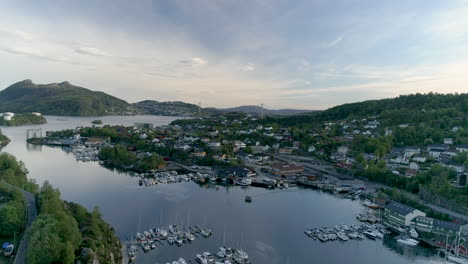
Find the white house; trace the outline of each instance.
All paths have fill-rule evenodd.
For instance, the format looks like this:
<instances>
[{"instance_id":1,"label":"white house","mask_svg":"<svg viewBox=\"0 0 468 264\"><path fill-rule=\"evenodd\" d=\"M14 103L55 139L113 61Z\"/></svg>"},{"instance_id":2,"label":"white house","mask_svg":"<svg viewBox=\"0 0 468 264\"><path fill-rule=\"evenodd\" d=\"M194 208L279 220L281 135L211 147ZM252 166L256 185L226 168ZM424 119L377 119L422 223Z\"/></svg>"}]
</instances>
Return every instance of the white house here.
<instances>
[{"instance_id":1,"label":"white house","mask_svg":"<svg viewBox=\"0 0 468 264\"><path fill-rule=\"evenodd\" d=\"M349 148L345 146L340 146L337 151L339 151L337 152L343 155L346 155L349 150Z\"/></svg>"},{"instance_id":2,"label":"white house","mask_svg":"<svg viewBox=\"0 0 468 264\"><path fill-rule=\"evenodd\" d=\"M41 116L42 114L38 112L32 112L33 115L37 116Z\"/></svg>"},{"instance_id":3,"label":"white house","mask_svg":"<svg viewBox=\"0 0 468 264\"><path fill-rule=\"evenodd\" d=\"M312 145L310 147L309 145L308 152L314 152L316 148Z\"/></svg>"},{"instance_id":4,"label":"white house","mask_svg":"<svg viewBox=\"0 0 468 264\"><path fill-rule=\"evenodd\" d=\"M419 170L419 166L418 164L414 162L410 162L409 167L410 169L418 171Z\"/></svg>"},{"instance_id":5,"label":"white house","mask_svg":"<svg viewBox=\"0 0 468 264\"><path fill-rule=\"evenodd\" d=\"M444 144L453 144L453 139L451 138L444 138Z\"/></svg>"},{"instance_id":6,"label":"white house","mask_svg":"<svg viewBox=\"0 0 468 264\"><path fill-rule=\"evenodd\" d=\"M3 114L3 116L4 120L9 121L13 118L15 114L11 112L7 112Z\"/></svg>"},{"instance_id":7,"label":"white house","mask_svg":"<svg viewBox=\"0 0 468 264\"><path fill-rule=\"evenodd\" d=\"M236 147L241 149L246 147L246 144L244 142L240 141L235 141L234 143L235 147Z\"/></svg>"}]
</instances>

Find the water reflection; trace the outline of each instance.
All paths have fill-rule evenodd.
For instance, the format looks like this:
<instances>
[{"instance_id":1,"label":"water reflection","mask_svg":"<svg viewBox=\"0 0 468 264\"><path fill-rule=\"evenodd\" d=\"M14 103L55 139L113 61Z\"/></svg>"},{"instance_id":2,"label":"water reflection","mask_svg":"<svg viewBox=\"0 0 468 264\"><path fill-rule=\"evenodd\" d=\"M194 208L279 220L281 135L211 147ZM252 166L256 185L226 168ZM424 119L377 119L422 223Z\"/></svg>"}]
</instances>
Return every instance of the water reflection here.
<instances>
[{"instance_id":1,"label":"water reflection","mask_svg":"<svg viewBox=\"0 0 468 264\"><path fill-rule=\"evenodd\" d=\"M26 147L28 152L41 152L42 150L42 145L38 145L27 143L26 142Z\"/></svg>"}]
</instances>

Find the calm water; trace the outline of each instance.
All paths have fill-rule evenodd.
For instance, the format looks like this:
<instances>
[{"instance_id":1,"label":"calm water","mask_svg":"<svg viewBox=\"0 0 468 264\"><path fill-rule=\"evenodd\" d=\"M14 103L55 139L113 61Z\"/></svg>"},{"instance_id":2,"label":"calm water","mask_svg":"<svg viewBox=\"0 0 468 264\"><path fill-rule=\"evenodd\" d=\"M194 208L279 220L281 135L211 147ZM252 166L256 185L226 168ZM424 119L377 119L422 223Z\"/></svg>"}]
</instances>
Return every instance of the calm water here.
<instances>
[{"instance_id":1,"label":"calm water","mask_svg":"<svg viewBox=\"0 0 468 264\"><path fill-rule=\"evenodd\" d=\"M99 207L105 220L114 227L119 237L124 239L137 232L160 226L167 226L171 224L206 226L214 231L214 235L206 239L201 238L180 247L166 245L148 253L138 255L137 263L164 263L180 258L193 259L197 253L208 251L215 253L224 240L226 245L237 248L243 248L249 255L253 263L265 264L284 263L329 263L333 264L350 263L354 264L381 263L443 263L428 250L421 248L409 248L401 246L391 239L372 241L368 240L358 241L322 243L310 239L303 233L306 228L356 223L355 215L365 210L359 202L337 198L331 195L307 189L271 190L257 188L223 187L201 187L194 183L164 184L148 187L139 187L137 178L104 168L96 163L84 163L76 161L71 153L67 153L59 148L28 146L25 140L27 128L42 128L44 134L46 130L58 130L80 126L90 126L93 118L61 117L47 116L49 124L26 127L2 127L2 132L12 139L11 143L2 150L14 155L25 163L30 172L29 177L36 179L40 183L47 180L60 189L63 199L79 203L91 209L95 206ZM167 125L176 118L155 116L136 116L131 117L99 117L107 124L131 125L135 122L151 122L157 125ZM253 202L249 204L244 202L245 195L253 196Z\"/></svg>"}]
</instances>

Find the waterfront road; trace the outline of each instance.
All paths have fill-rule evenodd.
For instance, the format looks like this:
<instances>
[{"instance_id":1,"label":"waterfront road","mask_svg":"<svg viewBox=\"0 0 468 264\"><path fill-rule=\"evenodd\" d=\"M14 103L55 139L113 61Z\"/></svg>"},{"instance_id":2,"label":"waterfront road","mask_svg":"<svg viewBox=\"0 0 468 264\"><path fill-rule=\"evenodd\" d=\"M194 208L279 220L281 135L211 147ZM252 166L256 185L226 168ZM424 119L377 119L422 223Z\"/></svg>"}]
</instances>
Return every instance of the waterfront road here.
<instances>
[{"instance_id":1,"label":"waterfront road","mask_svg":"<svg viewBox=\"0 0 468 264\"><path fill-rule=\"evenodd\" d=\"M16 264L22 264L26 263L25 261L26 253L28 249L30 240L30 227L32 223L33 223L37 216L37 209L35 196L31 193L24 190L18 187L5 183L8 185L19 190L23 193L27 212L27 219L24 234L21 241L16 253L16 257L13 263Z\"/></svg>"}]
</instances>

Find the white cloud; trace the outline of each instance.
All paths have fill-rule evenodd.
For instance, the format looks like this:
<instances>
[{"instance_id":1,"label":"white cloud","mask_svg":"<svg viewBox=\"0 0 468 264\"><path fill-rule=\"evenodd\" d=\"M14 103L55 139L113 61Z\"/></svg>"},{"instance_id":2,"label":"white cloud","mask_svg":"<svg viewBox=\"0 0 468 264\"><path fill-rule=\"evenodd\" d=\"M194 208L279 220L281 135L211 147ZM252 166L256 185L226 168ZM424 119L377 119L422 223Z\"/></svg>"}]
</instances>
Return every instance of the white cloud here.
<instances>
[{"instance_id":1,"label":"white cloud","mask_svg":"<svg viewBox=\"0 0 468 264\"><path fill-rule=\"evenodd\" d=\"M247 64L245 65L240 69L245 72L250 72L255 70L256 68L254 64Z\"/></svg>"},{"instance_id":2,"label":"white cloud","mask_svg":"<svg viewBox=\"0 0 468 264\"><path fill-rule=\"evenodd\" d=\"M96 56L112 56L109 52L102 50L98 48L92 47L80 47L74 50L77 51L75 52L82 54Z\"/></svg>"},{"instance_id":3,"label":"white cloud","mask_svg":"<svg viewBox=\"0 0 468 264\"><path fill-rule=\"evenodd\" d=\"M199 66L206 65L207 63L207 61L199 57L195 57L190 59L180 60L179 62L183 64L187 64L193 66Z\"/></svg>"},{"instance_id":4,"label":"white cloud","mask_svg":"<svg viewBox=\"0 0 468 264\"><path fill-rule=\"evenodd\" d=\"M20 39L27 40L31 40L33 39L33 35L31 33L20 30L12 29L1 27L0 28L0 34L6 34Z\"/></svg>"},{"instance_id":5,"label":"white cloud","mask_svg":"<svg viewBox=\"0 0 468 264\"><path fill-rule=\"evenodd\" d=\"M344 39L344 36L342 35L338 37L329 43L328 42L328 47L332 47L337 45L338 44Z\"/></svg>"}]
</instances>

